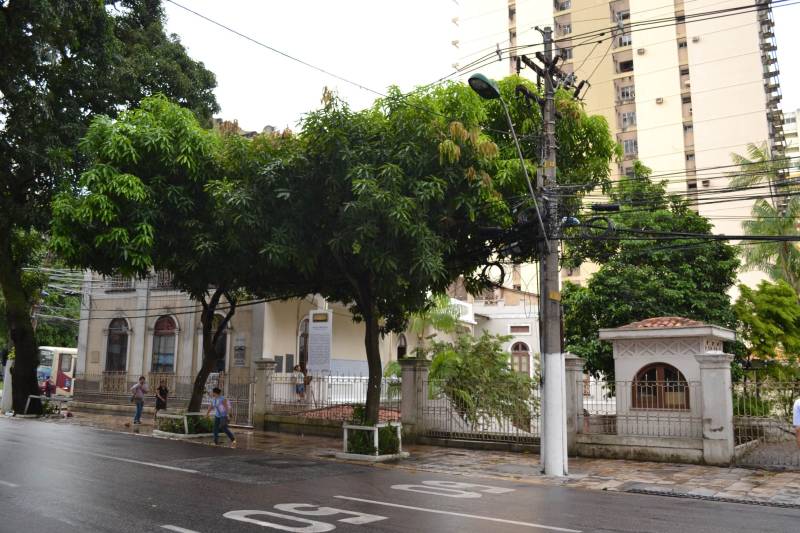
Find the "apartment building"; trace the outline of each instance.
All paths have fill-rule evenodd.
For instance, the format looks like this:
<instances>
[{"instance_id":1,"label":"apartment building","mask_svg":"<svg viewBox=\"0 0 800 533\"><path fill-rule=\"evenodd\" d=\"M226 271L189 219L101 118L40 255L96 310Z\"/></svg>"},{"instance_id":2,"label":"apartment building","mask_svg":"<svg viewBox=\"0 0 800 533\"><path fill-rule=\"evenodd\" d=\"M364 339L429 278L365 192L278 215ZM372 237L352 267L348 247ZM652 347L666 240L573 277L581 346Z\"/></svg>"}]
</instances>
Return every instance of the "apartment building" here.
<instances>
[{"instance_id":1,"label":"apartment building","mask_svg":"<svg viewBox=\"0 0 800 533\"><path fill-rule=\"evenodd\" d=\"M796 158L800 157L800 142L798 139L798 133L797 120L800 115L800 109L788 112L784 112L784 117L783 126L786 143L785 153L787 157L795 159L793 162L793 166L797 166Z\"/></svg>"},{"instance_id":2,"label":"apartment building","mask_svg":"<svg viewBox=\"0 0 800 533\"><path fill-rule=\"evenodd\" d=\"M744 153L748 143L767 142L776 156L785 153L784 117L778 106L781 99L773 14L768 2L757 0L751 9L725 13L725 9L742 7L741 0L669 0L660 3L649 0L556 0L545 5L539 0L503 0L472 2L464 1L457 21L459 59L452 65L461 69L496 47L496 51L541 41L533 26L551 24L557 41L557 52L564 60L562 69L592 83L584 98L587 113L604 115L623 150L622 159L611 168L614 178L632 176L634 160L639 160L669 181L669 191L688 196L696 210L713 221L716 233L742 234L739 217L749 216L753 201L729 198L742 195L719 192L728 185L723 168L730 171L731 153ZM485 74L501 78L514 70L515 60L508 58L480 68ZM562 279L583 283L598 267L585 263L581 268L562 272ZM740 281L751 284L763 278L761 272L742 273ZM472 55L462 54L469 43ZM724 16L704 15L712 11ZM522 47L518 53L533 52Z\"/></svg>"}]
</instances>

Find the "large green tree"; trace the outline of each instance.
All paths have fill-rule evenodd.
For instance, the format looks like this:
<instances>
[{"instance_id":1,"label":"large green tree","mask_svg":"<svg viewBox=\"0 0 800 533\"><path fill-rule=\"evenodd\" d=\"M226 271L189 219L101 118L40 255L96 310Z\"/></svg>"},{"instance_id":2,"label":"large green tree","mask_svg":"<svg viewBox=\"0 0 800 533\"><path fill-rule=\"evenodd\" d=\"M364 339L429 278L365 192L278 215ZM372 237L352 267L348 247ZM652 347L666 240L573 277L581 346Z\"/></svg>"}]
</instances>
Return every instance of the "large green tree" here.
<instances>
[{"instance_id":1,"label":"large green tree","mask_svg":"<svg viewBox=\"0 0 800 533\"><path fill-rule=\"evenodd\" d=\"M653 182L648 176L650 171L638 163L636 177L619 181L610 193L611 201L621 206L620 212L609 216L615 230L610 233L600 229L592 231L587 235L569 240L568 264L578 264L588 258L602 265L584 288L567 283L563 297L566 344L567 350L587 360L587 367L592 372L613 376L613 359L610 344L599 341L598 329L618 327L631 322L657 316L680 316L731 327L736 326L727 293L734 283L739 262L735 248L723 242L673 235L682 233L710 235L713 227L708 220L693 211L684 199L667 194L665 183ZM606 221L596 220L593 225L607 227Z\"/></svg>"},{"instance_id":2,"label":"large green tree","mask_svg":"<svg viewBox=\"0 0 800 533\"><path fill-rule=\"evenodd\" d=\"M256 245L265 243L254 239L256 222L271 230L269 221L258 217L269 216L272 221L280 212L275 203L281 201L277 194L265 197L256 210L248 180L264 180L261 170L273 164L276 140L265 136L250 140L235 134L202 129L191 112L158 96L145 99L139 108L122 113L115 122L104 116L94 120L82 145L92 165L82 174L78 191L59 195L54 202L52 245L68 263L104 274L119 273L146 277L153 269L171 272L173 285L198 303L203 336L203 357L188 410L199 410L208 375L225 354L218 342L246 294L246 286L255 278L264 277L271 296L281 289L294 296L293 276L268 271ZM280 279L289 279L290 290Z\"/></svg>"},{"instance_id":3,"label":"large green tree","mask_svg":"<svg viewBox=\"0 0 800 533\"><path fill-rule=\"evenodd\" d=\"M22 268L26 263L24 244L35 229L47 228L49 222L51 194L59 188L73 185L87 162L76 148L93 116L99 114L114 116L121 110L137 104L145 96L158 92L166 94L208 121L218 107L212 93L215 83L213 74L191 59L175 36L167 36L164 30L164 14L159 0L124 0L116 1L78 0L71 2L52 0L8 0L0 3L0 189L0 285L6 301L6 313L11 339L16 349L14 407L21 412L29 394L36 393L37 345L31 323L31 297L23 286Z\"/></svg>"},{"instance_id":4,"label":"large green tree","mask_svg":"<svg viewBox=\"0 0 800 533\"><path fill-rule=\"evenodd\" d=\"M387 332L404 330L411 314L427 308L429 293L443 292L461 274L472 293L493 282L485 267L509 259L520 261L532 259L539 247L530 214L533 206L502 110L496 102L484 102L465 85L453 83L425 88L404 96L394 89L370 109L355 112L331 94L325 95L323 108L307 115L299 135L299 155L294 162L296 179L289 181L290 216L301 239L303 268L298 270L327 298L348 304L355 319L365 325L365 348L369 369L366 413L368 422L377 422L381 373L379 337ZM608 176L608 164L616 149L604 119L586 116L578 104L559 93L559 108L563 116L559 129L564 171L559 178L577 194L604 184ZM535 93L536 87L516 76L499 83L526 144L526 156L538 161L537 138L541 128L536 108L514 94L520 84ZM524 214L525 224L518 225L516 215ZM533 161L527 160L532 174L536 174Z\"/></svg>"}]
</instances>

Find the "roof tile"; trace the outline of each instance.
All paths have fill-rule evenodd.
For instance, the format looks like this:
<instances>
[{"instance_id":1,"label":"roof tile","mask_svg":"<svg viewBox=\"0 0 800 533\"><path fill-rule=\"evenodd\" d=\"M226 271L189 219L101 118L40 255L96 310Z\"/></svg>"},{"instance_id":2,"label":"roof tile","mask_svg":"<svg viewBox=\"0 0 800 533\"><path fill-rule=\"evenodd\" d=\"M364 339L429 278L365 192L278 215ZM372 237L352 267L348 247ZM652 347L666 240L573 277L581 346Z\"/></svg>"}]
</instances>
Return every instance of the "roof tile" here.
<instances>
[{"instance_id":1,"label":"roof tile","mask_svg":"<svg viewBox=\"0 0 800 533\"><path fill-rule=\"evenodd\" d=\"M661 328L697 327L706 325L702 322L681 317L666 316L664 317L655 317L635 322L622 326L617 329L638 329Z\"/></svg>"}]
</instances>

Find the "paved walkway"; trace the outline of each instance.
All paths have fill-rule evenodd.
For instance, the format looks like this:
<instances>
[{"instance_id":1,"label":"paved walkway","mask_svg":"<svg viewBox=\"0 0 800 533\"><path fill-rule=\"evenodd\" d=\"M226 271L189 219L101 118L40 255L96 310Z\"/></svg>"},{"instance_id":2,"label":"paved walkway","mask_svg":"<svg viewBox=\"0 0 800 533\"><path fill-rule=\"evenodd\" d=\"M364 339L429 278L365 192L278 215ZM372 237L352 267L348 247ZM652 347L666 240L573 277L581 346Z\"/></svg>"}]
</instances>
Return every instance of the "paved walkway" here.
<instances>
[{"instance_id":1,"label":"paved walkway","mask_svg":"<svg viewBox=\"0 0 800 533\"><path fill-rule=\"evenodd\" d=\"M800 472L784 472L665 463L579 458L569 458L570 475L565 478L551 478L541 474L538 455L522 453L483 451L416 445L404 448L412 454L409 459L393 464L376 465L377 468L397 468L421 472L430 472L506 479L544 485L562 485L593 490L658 492L678 495L739 501L747 503L761 503L800 506ZM233 428L239 442L239 448L331 460L341 446L341 440L314 436L302 436ZM43 423L62 423L83 425L101 429L151 435L153 429L152 420L147 420L140 426L126 427L130 417L80 412L70 419L43 419ZM209 439L194 442L198 445L212 445Z\"/></svg>"}]
</instances>

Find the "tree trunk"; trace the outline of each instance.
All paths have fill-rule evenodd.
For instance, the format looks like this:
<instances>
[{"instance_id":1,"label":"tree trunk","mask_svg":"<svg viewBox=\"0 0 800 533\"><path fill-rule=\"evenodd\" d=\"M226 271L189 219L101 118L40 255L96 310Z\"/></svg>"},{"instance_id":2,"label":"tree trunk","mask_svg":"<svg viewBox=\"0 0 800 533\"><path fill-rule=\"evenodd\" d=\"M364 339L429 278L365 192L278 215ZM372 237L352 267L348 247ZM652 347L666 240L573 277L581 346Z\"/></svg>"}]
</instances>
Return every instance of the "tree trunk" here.
<instances>
[{"instance_id":1,"label":"tree trunk","mask_svg":"<svg viewBox=\"0 0 800 533\"><path fill-rule=\"evenodd\" d=\"M201 407L203 397L206 392L206 383L209 375L219 359L225 356L217 351L217 341L222 333L224 333L236 309L236 301L232 298L228 297L229 308L224 319L214 328L214 320L217 308L223 291L217 289L208 302L200 301L203 308L201 319L203 337L203 357L201 367L195 379L187 412L198 412Z\"/></svg>"},{"instance_id":2,"label":"tree trunk","mask_svg":"<svg viewBox=\"0 0 800 533\"><path fill-rule=\"evenodd\" d=\"M366 401L366 425L373 425L379 422L380 397L381 393L382 375L382 365L379 348L379 330L377 314L372 309L369 313L364 313L365 333L365 345L368 364L369 376Z\"/></svg>"},{"instance_id":3,"label":"tree trunk","mask_svg":"<svg viewBox=\"0 0 800 533\"><path fill-rule=\"evenodd\" d=\"M14 412L20 414L24 411L29 395L40 395L37 377L37 368L39 363L37 345L31 320L30 305L22 284L22 272L14 265L10 241L3 235L0 250L0 283L6 303L6 316L11 338L15 351L15 360L12 378L13 406ZM42 410L39 400L33 400L29 408L29 413L40 414Z\"/></svg>"}]
</instances>

